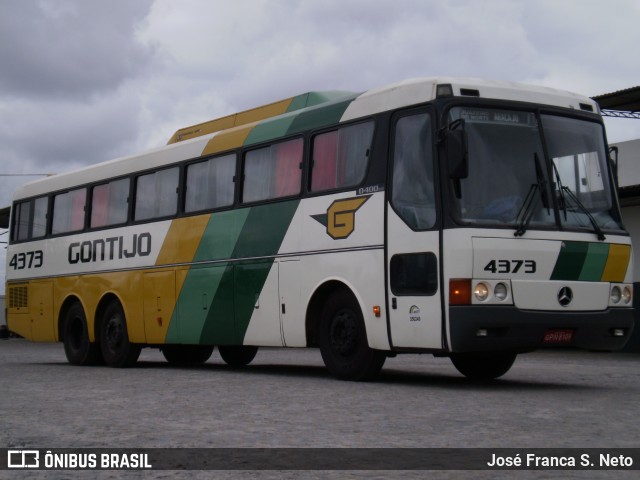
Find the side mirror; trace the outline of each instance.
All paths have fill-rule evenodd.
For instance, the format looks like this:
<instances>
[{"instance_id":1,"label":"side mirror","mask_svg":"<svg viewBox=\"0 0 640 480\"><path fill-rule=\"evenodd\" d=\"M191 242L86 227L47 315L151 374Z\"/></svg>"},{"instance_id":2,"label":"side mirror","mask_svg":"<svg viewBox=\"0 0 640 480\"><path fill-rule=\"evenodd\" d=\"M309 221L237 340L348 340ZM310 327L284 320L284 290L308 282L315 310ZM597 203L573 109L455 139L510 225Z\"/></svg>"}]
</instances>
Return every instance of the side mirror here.
<instances>
[{"instance_id":1,"label":"side mirror","mask_svg":"<svg viewBox=\"0 0 640 480\"><path fill-rule=\"evenodd\" d=\"M458 180L467 178L469 174L468 149L466 132L463 125L461 129L450 129L447 133L445 144L449 175L451 179Z\"/></svg>"}]
</instances>

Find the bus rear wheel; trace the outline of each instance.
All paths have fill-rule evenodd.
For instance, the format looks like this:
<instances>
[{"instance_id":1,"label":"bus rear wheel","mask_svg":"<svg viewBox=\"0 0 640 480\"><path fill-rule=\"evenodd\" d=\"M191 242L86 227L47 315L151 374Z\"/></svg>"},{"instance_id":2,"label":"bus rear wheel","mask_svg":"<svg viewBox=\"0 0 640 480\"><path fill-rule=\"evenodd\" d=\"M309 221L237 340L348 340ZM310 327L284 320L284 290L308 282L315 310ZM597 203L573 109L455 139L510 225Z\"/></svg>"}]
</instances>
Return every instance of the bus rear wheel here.
<instances>
[{"instance_id":1,"label":"bus rear wheel","mask_svg":"<svg viewBox=\"0 0 640 480\"><path fill-rule=\"evenodd\" d=\"M203 345L165 345L161 347L162 354L169 363L177 365L196 365L205 363L212 355L214 348L213 346Z\"/></svg>"},{"instance_id":2,"label":"bus rear wheel","mask_svg":"<svg viewBox=\"0 0 640 480\"><path fill-rule=\"evenodd\" d=\"M258 350L258 346L219 346L218 350L223 361L229 365L235 367L247 366L252 362L256 355Z\"/></svg>"},{"instance_id":3,"label":"bus rear wheel","mask_svg":"<svg viewBox=\"0 0 640 480\"><path fill-rule=\"evenodd\" d=\"M135 364L140 354L141 349L140 345L133 344L129 340L126 320L123 309L119 302L112 302L107 307L104 313L100 328L100 344L104 360L108 366L120 368L131 366Z\"/></svg>"},{"instance_id":4,"label":"bus rear wheel","mask_svg":"<svg viewBox=\"0 0 640 480\"><path fill-rule=\"evenodd\" d=\"M497 378L507 373L515 361L517 353L479 353L477 354L451 354L451 360L458 371L469 379L478 380L489 380Z\"/></svg>"},{"instance_id":5,"label":"bus rear wheel","mask_svg":"<svg viewBox=\"0 0 640 480\"><path fill-rule=\"evenodd\" d=\"M99 345L95 343L91 343L89 339L85 311L80 303L73 303L65 314L62 334L65 353L69 363L75 365L93 365L99 363L101 359Z\"/></svg>"},{"instance_id":6,"label":"bus rear wheel","mask_svg":"<svg viewBox=\"0 0 640 480\"><path fill-rule=\"evenodd\" d=\"M382 351L371 349L368 344L362 313L356 299L348 292L343 291L333 294L326 303L320 321L318 336L318 342L323 360L329 372L336 378L346 380L369 380L376 376L381 369L386 359L386 354Z\"/></svg>"}]
</instances>

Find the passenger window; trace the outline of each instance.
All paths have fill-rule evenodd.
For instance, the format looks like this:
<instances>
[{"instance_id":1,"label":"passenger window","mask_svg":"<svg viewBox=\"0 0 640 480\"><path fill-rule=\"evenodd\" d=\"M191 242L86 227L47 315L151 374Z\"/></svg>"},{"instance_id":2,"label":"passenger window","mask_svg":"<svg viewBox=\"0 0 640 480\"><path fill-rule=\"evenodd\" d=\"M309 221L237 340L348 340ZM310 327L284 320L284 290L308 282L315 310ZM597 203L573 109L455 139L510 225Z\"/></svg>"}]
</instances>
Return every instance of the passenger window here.
<instances>
[{"instance_id":1,"label":"passenger window","mask_svg":"<svg viewBox=\"0 0 640 480\"><path fill-rule=\"evenodd\" d=\"M252 202L295 195L300 193L301 187L301 168L304 142L302 138L276 144L263 148L247 152L245 158L245 164L243 192L243 202Z\"/></svg>"},{"instance_id":2,"label":"passenger window","mask_svg":"<svg viewBox=\"0 0 640 480\"><path fill-rule=\"evenodd\" d=\"M110 182L93 188L90 226L94 228L125 223L128 215L129 178Z\"/></svg>"},{"instance_id":3,"label":"passenger window","mask_svg":"<svg viewBox=\"0 0 640 480\"><path fill-rule=\"evenodd\" d=\"M436 222L436 214L434 184L431 124L429 115L425 114L402 117L396 124L393 158L393 172L391 202L394 209L407 225L415 230L423 230L433 228Z\"/></svg>"},{"instance_id":4,"label":"passenger window","mask_svg":"<svg viewBox=\"0 0 640 480\"><path fill-rule=\"evenodd\" d=\"M345 127L329 132L317 135L313 142L311 182L311 191L322 191L343 188L358 185L363 181L368 165L373 134L374 126L373 122L358 124Z\"/></svg>"},{"instance_id":5,"label":"passenger window","mask_svg":"<svg viewBox=\"0 0 640 480\"><path fill-rule=\"evenodd\" d=\"M84 228L84 223L86 204L86 188L82 188L54 196L53 211L52 233L56 234L79 231Z\"/></svg>"},{"instance_id":6,"label":"passenger window","mask_svg":"<svg viewBox=\"0 0 640 480\"><path fill-rule=\"evenodd\" d=\"M41 197L35 199L34 204L34 210L32 232L31 238L43 238L46 234L47 221L48 203L48 197Z\"/></svg>"},{"instance_id":7,"label":"passenger window","mask_svg":"<svg viewBox=\"0 0 640 480\"><path fill-rule=\"evenodd\" d=\"M14 229L13 240L27 240L29 237L29 226L31 207L31 201L22 202L17 204L15 214L14 225Z\"/></svg>"},{"instance_id":8,"label":"passenger window","mask_svg":"<svg viewBox=\"0 0 640 480\"><path fill-rule=\"evenodd\" d=\"M187 175L185 201L185 211L190 212L227 206L233 204L234 198L234 178L236 166L236 154L232 154L189 165L187 169Z\"/></svg>"},{"instance_id":9,"label":"passenger window","mask_svg":"<svg viewBox=\"0 0 640 480\"><path fill-rule=\"evenodd\" d=\"M141 220L164 217L170 216L176 214L177 210L179 175L179 168L175 167L159 171L138 177L136 184L135 211L134 220Z\"/></svg>"}]
</instances>

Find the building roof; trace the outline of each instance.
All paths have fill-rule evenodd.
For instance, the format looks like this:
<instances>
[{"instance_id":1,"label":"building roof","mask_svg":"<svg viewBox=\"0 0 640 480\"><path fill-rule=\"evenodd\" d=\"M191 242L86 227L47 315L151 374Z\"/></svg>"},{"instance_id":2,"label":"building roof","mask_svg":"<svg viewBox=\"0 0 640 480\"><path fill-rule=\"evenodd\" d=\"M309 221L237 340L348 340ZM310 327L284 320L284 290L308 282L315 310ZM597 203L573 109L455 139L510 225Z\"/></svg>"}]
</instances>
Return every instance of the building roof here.
<instances>
[{"instance_id":1,"label":"building roof","mask_svg":"<svg viewBox=\"0 0 640 480\"><path fill-rule=\"evenodd\" d=\"M640 85L610 93L603 94L592 97L599 105L602 111L602 116L608 116L628 118L636 118L640 119Z\"/></svg>"}]
</instances>

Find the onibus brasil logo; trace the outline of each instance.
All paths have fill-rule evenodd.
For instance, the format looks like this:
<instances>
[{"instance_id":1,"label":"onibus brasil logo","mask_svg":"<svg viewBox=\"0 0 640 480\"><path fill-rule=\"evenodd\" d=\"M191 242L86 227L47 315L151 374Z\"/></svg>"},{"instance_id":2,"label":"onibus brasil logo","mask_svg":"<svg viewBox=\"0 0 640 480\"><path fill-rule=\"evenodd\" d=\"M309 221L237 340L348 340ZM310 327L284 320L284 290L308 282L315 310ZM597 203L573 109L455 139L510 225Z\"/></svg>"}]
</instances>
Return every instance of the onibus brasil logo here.
<instances>
[{"instance_id":1,"label":"onibus brasil logo","mask_svg":"<svg viewBox=\"0 0 640 480\"><path fill-rule=\"evenodd\" d=\"M372 195L356 197L337 200L332 203L327 210L326 214L311 215L314 219L326 227L326 232L332 239L344 239L350 236L355 228L355 213Z\"/></svg>"}]
</instances>

